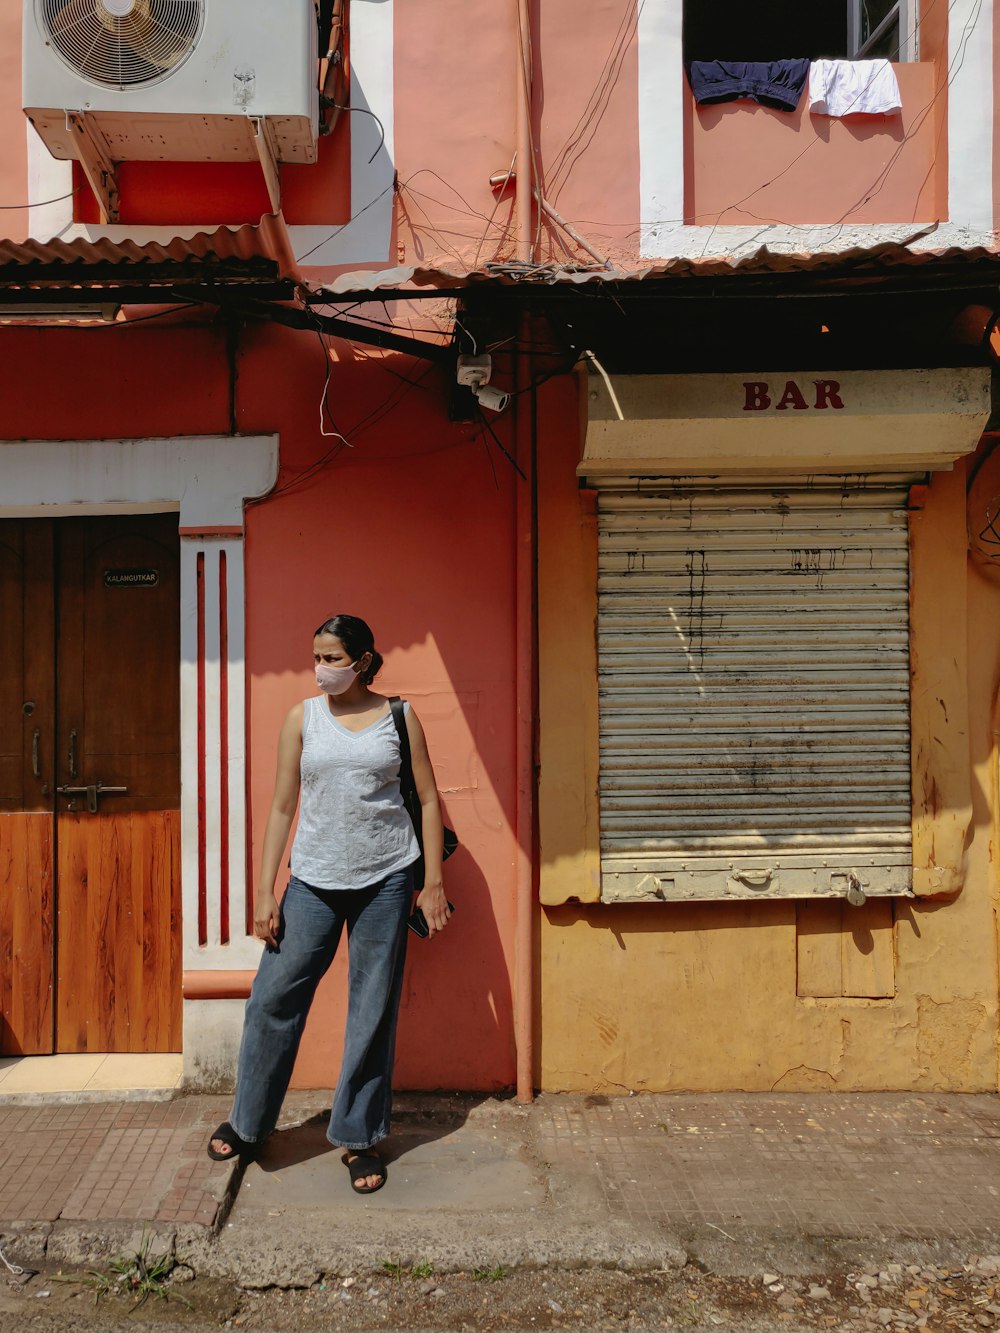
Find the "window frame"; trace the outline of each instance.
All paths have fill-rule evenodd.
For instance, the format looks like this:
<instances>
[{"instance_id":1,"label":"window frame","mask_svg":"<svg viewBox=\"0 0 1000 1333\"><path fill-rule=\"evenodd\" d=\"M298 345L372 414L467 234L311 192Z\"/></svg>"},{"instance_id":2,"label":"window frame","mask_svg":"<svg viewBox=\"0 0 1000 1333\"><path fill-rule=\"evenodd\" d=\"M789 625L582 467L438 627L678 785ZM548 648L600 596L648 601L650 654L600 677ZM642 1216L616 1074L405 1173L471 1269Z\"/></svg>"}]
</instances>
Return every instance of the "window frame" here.
<instances>
[{"instance_id":1,"label":"window frame","mask_svg":"<svg viewBox=\"0 0 1000 1333\"><path fill-rule=\"evenodd\" d=\"M873 45L895 19L899 22L900 40L897 61L892 63L909 63L919 59L916 16L916 3L912 0L895 0L888 14L863 43L859 40L862 27L862 7L865 0L847 0L847 38L849 59L873 59L868 53Z\"/></svg>"}]
</instances>

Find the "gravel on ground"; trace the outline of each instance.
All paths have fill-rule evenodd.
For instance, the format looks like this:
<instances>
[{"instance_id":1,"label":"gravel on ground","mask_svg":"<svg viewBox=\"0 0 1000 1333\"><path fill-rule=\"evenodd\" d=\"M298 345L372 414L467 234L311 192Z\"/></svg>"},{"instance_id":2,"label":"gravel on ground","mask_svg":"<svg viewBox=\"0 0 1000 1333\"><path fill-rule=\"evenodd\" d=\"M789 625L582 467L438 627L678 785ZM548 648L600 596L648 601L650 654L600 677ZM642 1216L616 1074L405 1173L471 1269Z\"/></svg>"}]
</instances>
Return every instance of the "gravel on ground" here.
<instances>
[{"instance_id":1,"label":"gravel on ground","mask_svg":"<svg viewBox=\"0 0 1000 1333\"><path fill-rule=\"evenodd\" d=\"M626 1273L611 1269L539 1270L496 1268L437 1275L424 1264L406 1270L387 1257L382 1274L320 1281L307 1289L242 1290L232 1284L200 1277L180 1261L168 1279L139 1305L134 1291L110 1269L91 1273L45 1270L0 1280L0 1329L28 1333L72 1333L123 1332L196 1333L223 1328L289 1333L335 1330L345 1333L471 1331L565 1329L732 1329L747 1333L799 1333L803 1330L836 1330L840 1333L922 1330L938 1333L975 1333L1000 1326L1000 1255L970 1255L964 1263L945 1267L895 1263L863 1271L786 1275L768 1270L747 1278L723 1277L689 1266L679 1272Z\"/></svg>"}]
</instances>

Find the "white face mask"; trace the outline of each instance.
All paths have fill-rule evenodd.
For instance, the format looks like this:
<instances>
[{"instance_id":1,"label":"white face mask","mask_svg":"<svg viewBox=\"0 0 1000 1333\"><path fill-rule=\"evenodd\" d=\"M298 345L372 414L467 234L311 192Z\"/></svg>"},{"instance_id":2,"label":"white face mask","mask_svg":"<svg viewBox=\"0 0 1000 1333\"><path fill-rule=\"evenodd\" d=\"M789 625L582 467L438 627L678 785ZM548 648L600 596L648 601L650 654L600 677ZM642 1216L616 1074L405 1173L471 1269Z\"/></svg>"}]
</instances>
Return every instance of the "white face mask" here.
<instances>
[{"instance_id":1,"label":"white face mask","mask_svg":"<svg viewBox=\"0 0 1000 1333\"><path fill-rule=\"evenodd\" d=\"M337 696L346 692L358 677L354 665L339 668L320 663L315 669L316 683L320 690L329 695Z\"/></svg>"}]
</instances>

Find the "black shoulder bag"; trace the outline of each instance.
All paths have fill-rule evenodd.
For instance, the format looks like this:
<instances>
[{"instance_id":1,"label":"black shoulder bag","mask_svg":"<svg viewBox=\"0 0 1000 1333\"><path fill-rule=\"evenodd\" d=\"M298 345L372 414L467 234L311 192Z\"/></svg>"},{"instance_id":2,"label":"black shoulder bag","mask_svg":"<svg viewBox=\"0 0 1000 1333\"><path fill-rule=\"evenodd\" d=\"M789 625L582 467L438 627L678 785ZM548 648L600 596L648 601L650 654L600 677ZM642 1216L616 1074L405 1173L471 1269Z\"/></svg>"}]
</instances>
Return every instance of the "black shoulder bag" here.
<instances>
[{"instance_id":1,"label":"black shoulder bag","mask_svg":"<svg viewBox=\"0 0 1000 1333\"><path fill-rule=\"evenodd\" d=\"M422 853L414 865L414 888L419 891L424 886L424 871L422 821L422 808L414 781L409 739L405 721L403 701L398 697L391 697L389 703L399 739L401 756L400 785L403 800L410 817ZM450 828L444 827L442 860L447 860L458 847L458 836Z\"/></svg>"}]
</instances>

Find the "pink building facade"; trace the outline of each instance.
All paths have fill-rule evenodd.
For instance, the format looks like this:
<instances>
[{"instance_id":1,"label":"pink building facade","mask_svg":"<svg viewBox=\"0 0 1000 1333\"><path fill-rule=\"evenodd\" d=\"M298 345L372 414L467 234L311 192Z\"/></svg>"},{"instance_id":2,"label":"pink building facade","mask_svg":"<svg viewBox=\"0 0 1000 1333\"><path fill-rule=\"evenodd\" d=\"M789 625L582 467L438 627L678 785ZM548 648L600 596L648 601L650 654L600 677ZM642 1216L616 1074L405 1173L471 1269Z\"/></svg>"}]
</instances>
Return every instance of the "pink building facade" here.
<instances>
[{"instance_id":1,"label":"pink building facade","mask_svg":"<svg viewBox=\"0 0 1000 1333\"><path fill-rule=\"evenodd\" d=\"M885 6L901 109L830 117L811 111L808 82L791 111L740 98L698 105L684 64L711 57L680 0L580 6L536 0L489 8L352 0L316 25L307 0L266 5L271 38L234 33L221 0L203 0L126 90L60 41L59 7L31 0L0 17L2 143L0 545L13 636L3 674L0 1034L6 1056L127 1050L181 1052L187 1087L228 1084L259 946L247 928L281 717L312 688L310 634L335 610L364 615L387 662L379 685L411 699L422 717L459 852L447 867L457 920L442 940L410 948L396 1072L400 1088L563 1089L997 1087L997 597L990 392L998 267L995 107L1000 25L992 0ZM837 3L824 31L759 33L747 60L869 56L851 4ZM335 1080L345 967L339 958L311 1015L294 1080L315 1088ZM148 52L155 4L77 0L81 22ZM120 732L152 734L159 672L171 715L142 752ZM316 57L335 52L320 103ZM128 752L127 781L109 765Z\"/></svg>"}]
</instances>

